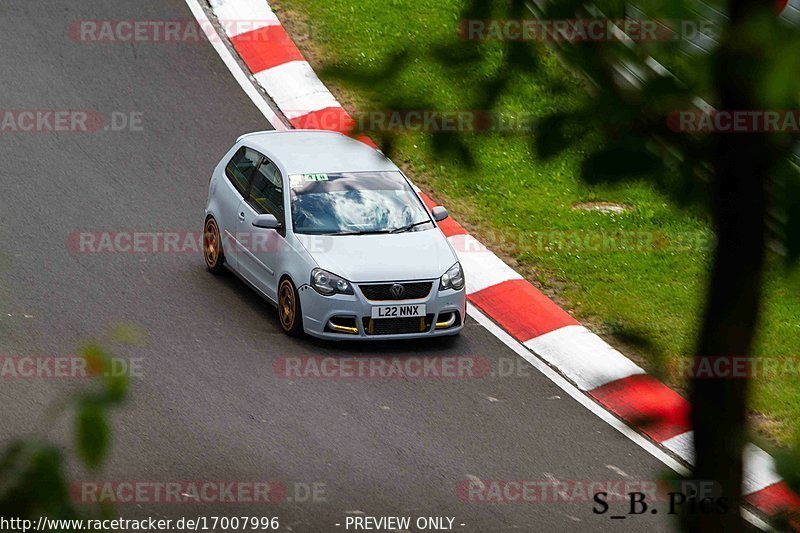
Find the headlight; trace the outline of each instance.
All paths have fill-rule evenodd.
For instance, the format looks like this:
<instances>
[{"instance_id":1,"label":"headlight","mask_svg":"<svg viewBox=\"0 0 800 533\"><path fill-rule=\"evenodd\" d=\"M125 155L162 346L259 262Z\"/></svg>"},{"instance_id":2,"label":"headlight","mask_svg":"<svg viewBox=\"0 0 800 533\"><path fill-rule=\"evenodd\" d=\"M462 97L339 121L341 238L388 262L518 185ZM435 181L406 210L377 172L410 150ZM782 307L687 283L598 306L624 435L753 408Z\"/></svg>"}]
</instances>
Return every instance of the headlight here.
<instances>
[{"instance_id":1,"label":"headlight","mask_svg":"<svg viewBox=\"0 0 800 533\"><path fill-rule=\"evenodd\" d=\"M451 289L458 290L462 289L465 283L464 276L460 263L457 262L441 277L440 282L439 290Z\"/></svg>"},{"instance_id":2,"label":"headlight","mask_svg":"<svg viewBox=\"0 0 800 533\"><path fill-rule=\"evenodd\" d=\"M328 296L338 293L343 294L353 295L354 293L352 286L348 281L334 274L320 268L316 268L312 271L310 284L317 292L323 295Z\"/></svg>"}]
</instances>

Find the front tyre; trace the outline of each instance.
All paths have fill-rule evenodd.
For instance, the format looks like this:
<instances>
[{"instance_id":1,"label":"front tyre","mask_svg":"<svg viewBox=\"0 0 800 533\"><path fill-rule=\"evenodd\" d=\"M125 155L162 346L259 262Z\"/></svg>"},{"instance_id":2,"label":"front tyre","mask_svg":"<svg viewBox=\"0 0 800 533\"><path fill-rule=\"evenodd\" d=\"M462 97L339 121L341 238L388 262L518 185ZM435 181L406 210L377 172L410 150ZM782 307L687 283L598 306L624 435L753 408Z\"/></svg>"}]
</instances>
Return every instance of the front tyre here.
<instances>
[{"instance_id":1,"label":"front tyre","mask_svg":"<svg viewBox=\"0 0 800 533\"><path fill-rule=\"evenodd\" d=\"M302 314L301 305L298 293L294 285L290 279L284 278L279 285L278 294L278 313L281 326L284 332L288 335L294 337L300 337L304 333L302 321Z\"/></svg>"},{"instance_id":2,"label":"front tyre","mask_svg":"<svg viewBox=\"0 0 800 533\"><path fill-rule=\"evenodd\" d=\"M213 274L218 275L224 270L224 265L225 259L218 225L214 217L210 216L206 221L204 229L203 249L205 262L208 270Z\"/></svg>"}]
</instances>

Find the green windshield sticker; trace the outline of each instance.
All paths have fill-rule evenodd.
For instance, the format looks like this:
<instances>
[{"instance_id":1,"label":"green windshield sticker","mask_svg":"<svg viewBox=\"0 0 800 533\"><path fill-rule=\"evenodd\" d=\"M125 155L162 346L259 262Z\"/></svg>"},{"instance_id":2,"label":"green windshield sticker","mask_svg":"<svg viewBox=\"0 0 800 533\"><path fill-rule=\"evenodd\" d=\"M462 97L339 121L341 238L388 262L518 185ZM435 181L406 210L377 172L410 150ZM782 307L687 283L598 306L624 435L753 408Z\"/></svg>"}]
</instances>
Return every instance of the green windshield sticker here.
<instances>
[{"instance_id":1,"label":"green windshield sticker","mask_svg":"<svg viewBox=\"0 0 800 533\"><path fill-rule=\"evenodd\" d=\"M290 183L291 187L296 187L308 182L327 181L329 180L328 175L319 173L317 174L306 174L290 175Z\"/></svg>"}]
</instances>

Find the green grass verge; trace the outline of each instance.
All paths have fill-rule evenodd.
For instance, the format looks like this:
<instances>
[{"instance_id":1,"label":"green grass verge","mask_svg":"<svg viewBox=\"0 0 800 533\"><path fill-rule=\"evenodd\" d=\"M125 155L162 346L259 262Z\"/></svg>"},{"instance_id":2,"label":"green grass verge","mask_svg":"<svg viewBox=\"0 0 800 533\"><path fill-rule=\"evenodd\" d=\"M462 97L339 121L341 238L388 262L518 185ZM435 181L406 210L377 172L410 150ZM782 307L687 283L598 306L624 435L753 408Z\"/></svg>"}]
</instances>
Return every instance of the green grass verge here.
<instances>
[{"instance_id":1,"label":"green grass verge","mask_svg":"<svg viewBox=\"0 0 800 533\"><path fill-rule=\"evenodd\" d=\"M581 145L546 163L533 158L530 139L523 134L471 134L468 139L480 164L475 172L465 170L456 157L432 157L429 137L411 133L401 136L393 159L406 167L415 181L449 207L452 214L474 232L485 244L508 259L532 281L586 323L676 387L683 387L682 379L668 371L691 353L703 300L709 254L705 243L711 233L704 218L679 210L645 182L612 186L588 186L578 178L582 152ZM467 78L430 60L426 53L432 45L453 39L461 5L460 0L278 0L278 12L293 33L311 35L298 40L316 66L334 58L346 66L369 70L379 68L392 53L404 47L412 50L411 66L394 81L397 87L443 109L470 110L475 88L465 80L486 78L489 72L471 72ZM757 355L775 358L795 358L800 352L800 276L787 278L777 264L770 267L762 326L759 333ZM576 105L583 96L583 86L552 57L545 57L540 72L518 76L500 106L506 114L529 112L542 114ZM800 418L800 377L795 372L757 379L751 404L766 434L783 445L793 442ZM323 76L351 108L372 109L381 96L367 89L345 89ZM614 215L574 210L576 202L614 202L633 207L632 211ZM622 232L629 239L623 243L611 239ZM645 344L629 340L643 336L650 340ZM499 54L499 46L488 44L491 53Z\"/></svg>"}]
</instances>

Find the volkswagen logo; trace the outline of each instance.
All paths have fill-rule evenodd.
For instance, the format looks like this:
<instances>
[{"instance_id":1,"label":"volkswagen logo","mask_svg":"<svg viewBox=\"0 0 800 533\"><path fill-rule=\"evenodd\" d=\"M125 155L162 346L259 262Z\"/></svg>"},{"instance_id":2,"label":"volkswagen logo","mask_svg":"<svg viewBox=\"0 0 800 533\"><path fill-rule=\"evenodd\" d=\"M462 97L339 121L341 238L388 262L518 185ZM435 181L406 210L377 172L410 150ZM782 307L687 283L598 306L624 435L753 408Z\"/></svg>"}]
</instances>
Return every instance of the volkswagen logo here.
<instances>
[{"instance_id":1,"label":"volkswagen logo","mask_svg":"<svg viewBox=\"0 0 800 533\"><path fill-rule=\"evenodd\" d=\"M397 299L401 299L405 293L405 289L403 285L399 284L393 284L389 289L390 292L393 297Z\"/></svg>"}]
</instances>

